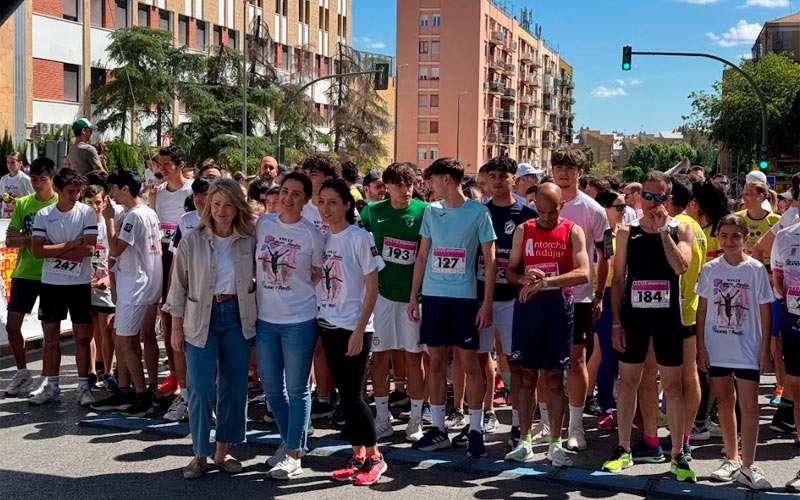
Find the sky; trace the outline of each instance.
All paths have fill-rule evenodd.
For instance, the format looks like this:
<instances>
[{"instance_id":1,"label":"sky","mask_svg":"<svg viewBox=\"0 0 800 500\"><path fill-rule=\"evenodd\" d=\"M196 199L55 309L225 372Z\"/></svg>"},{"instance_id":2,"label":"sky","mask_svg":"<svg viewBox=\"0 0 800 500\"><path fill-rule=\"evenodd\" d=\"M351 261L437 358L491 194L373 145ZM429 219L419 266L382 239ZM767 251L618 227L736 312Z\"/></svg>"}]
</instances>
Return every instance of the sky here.
<instances>
[{"instance_id":1,"label":"sky","mask_svg":"<svg viewBox=\"0 0 800 500\"><path fill-rule=\"evenodd\" d=\"M721 78L722 64L708 59L644 56L633 56L632 71L621 71L622 45L631 45L633 50L706 52L737 62L742 57L749 57L753 42L766 21L790 14L793 8L800 10L800 0L774 0L505 0L507 8L518 14L522 6L533 10L533 22L542 25L542 36L574 67L575 91L575 130L586 126L606 132L619 131L630 134L673 130L684 122L683 117L691 112L690 93L702 90L710 91L714 82ZM396 0L353 0L353 44L355 48L394 56L396 43Z\"/></svg>"}]
</instances>

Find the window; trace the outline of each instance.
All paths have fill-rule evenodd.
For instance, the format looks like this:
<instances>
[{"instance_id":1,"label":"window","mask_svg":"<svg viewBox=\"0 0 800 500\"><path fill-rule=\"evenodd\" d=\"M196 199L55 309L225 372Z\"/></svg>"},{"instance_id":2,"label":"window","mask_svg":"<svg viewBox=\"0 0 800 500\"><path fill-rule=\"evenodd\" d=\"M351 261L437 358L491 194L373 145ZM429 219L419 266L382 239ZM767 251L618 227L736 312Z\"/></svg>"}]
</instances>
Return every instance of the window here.
<instances>
[{"instance_id":1,"label":"window","mask_svg":"<svg viewBox=\"0 0 800 500\"><path fill-rule=\"evenodd\" d=\"M427 153L425 149L423 148L419 148L418 151L418 160L425 160L427 155Z\"/></svg>"},{"instance_id":2,"label":"window","mask_svg":"<svg viewBox=\"0 0 800 500\"><path fill-rule=\"evenodd\" d=\"M430 121L429 126L429 133L432 134L438 134L439 130L438 129L438 121Z\"/></svg>"},{"instance_id":3,"label":"window","mask_svg":"<svg viewBox=\"0 0 800 500\"><path fill-rule=\"evenodd\" d=\"M219 26L215 26L214 29L214 43L217 47L221 47L222 45L222 28Z\"/></svg>"},{"instance_id":4,"label":"window","mask_svg":"<svg viewBox=\"0 0 800 500\"><path fill-rule=\"evenodd\" d=\"M239 45L238 36L238 32L235 30L228 29L228 46L229 46L235 49L238 49Z\"/></svg>"},{"instance_id":5,"label":"window","mask_svg":"<svg viewBox=\"0 0 800 500\"><path fill-rule=\"evenodd\" d=\"M419 71L419 80L427 80L428 78L428 69L426 68L420 68Z\"/></svg>"},{"instance_id":6,"label":"window","mask_svg":"<svg viewBox=\"0 0 800 500\"><path fill-rule=\"evenodd\" d=\"M439 80L440 75L439 74L439 68L437 67L433 67L435 68L431 68L431 80Z\"/></svg>"},{"instance_id":7,"label":"window","mask_svg":"<svg viewBox=\"0 0 800 500\"><path fill-rule=\"evenodd\" d=\"M421 134L426 134L428 130L427 124L427 120L418 120L418 133Z\"/></svg>"},{"instance_id":8,"label":"window","mask_svg":"<svg viewBox=\"0 0 800 500\"><path fill-rule=\"evenodd\" d=\"M289 51L289 47L286 45L281 45L281 68L288 71L290 68Z\"/></svg>"},{"instance_id":9,"label":"window","mask_svg":"<svg viewBox=\"0 0 800 500\"><path fill-rule=\"evenodd\" d=\"M104 0L91 0L91 25L98 27L103 27L104 9Z\"/></svg>"},{"instance_id":10,"label":"window","mask_svg":"<svg viewBox=\"0 0 800 500\"><path fill-rule=\"evenodd\" d=\"M196 42L198 50L206 51L206 23L202 21L197 21L197 30L196 34L197 38Z\"/></svg>"},{"instance_id":11,"label":"window","mask_svg":"<svg viewBox=\"0 0 800 500\"><path fill-rule=\"evenodd\" d=\"M78 15L79 9L78 0L63 0L63 18L69 20L74 21L78 21Z\"/></svg>"},{"instance_id":12,"label":"window","mask_svg":"<svg viewBox=\"0 0 800 500\"><path fill-rule=\"evenodd\" d=\"M115 5L115 16L114 14L115 28L118 29L123 29L129 27L128 14L128 0L116 0Z\"/></svg>"},{"instance_id":13,"label":"window","mask_svg":"<svg viewBox=\"0 0 800 500\"><path fill-rule=\"evenodd\" d=\"M430 97L430 106L433 107L439 107L439 95L437 94L432 94Z\"/></svg>"},{"instance_id":14,"label":"window","mask_svg":"<svg viewBox=\"0 0 800 500\"><path fill-rule=\"evenodd\" d=\"M431 148L430 153L430 159L432 160L436 160L438 157L438 149L434 148Z\"/></svg>"},{"instance_id":15,"label":"window","mask_svg":"<svg viewBox=\"0 0 800 500\"><path fill-rule=\"evenodd\" d=\"M189 27L188 18L184 16L179 16L179 27L178 25L179 33L179 45L187 45L189 38Z\"/></svg>"},{"instance_id":16,"label":"window","mask_svg":"<svg viewBox=\"0 0 800 500\"><path fill-rule=\"evenodd\" d=\"M418 97L418 107L428 107L428 96L424 94L420 94Z\"/></svg>"},{"instance_id":17,"label":"window","mask_svg":"<svg viewBox=\"0 0 800 500\"><path fill-rule=\"evenodd\" d=\"M441 19L440 15L433 15L432 18L432 25L435 27L439 27L441 24Z\"/></svg>"},{"instance_id":18,"label":"window","mask_svg":"<svg viewBox=\"0 0 800 500\"><path fill-rule=\"evenodd\" d=\"M96 100L94 98L94 94L96 90L106 84L106 70L102 68L91 67L91 75L90 90L92 99L92 103L96 103Z\"/></svg>"},{"instance_id":19,"label":"window","mask_svg":"<svg viewBox=\"0 0 800 500\"><path fill-rule=\"evenodd\" d=\"M431 41L431 53L434 54L438 54L440 51L440 41Z\"/></svg>"},{"instance_id":20,"label":"window","mask_svg":"<svg viewBox=\"0 0 800 500\"><path fill-rule=\"evenodd\" d=\"M428 17L427 15L423 15L421 16L420 17L420 27L427 27L428 25Z\"/></svg>"},{"instance_id":21,"label":"window","mask_svg":"<svg viewBox=\"0 0 800 500\"><path fill-rule=\"evenodd\" d=\"M79 102L79 66L67 64L64 64L63 71L64 100L70 102Z\"/></svg>"},{"instance_id":22,"label":"window","mask_svg":"<svg viewBox=\"0 0 800 500\"><path fill-rule=\"evenodd\" d=\"M170 12L165 10L159 10L159 29L166 31L171 31Z\"/></svg>"},{"instance_id":23,"label":"window","mask_svg":"<svg viewBox=\"0 0 800 500\"><path fill-rule=\"evenodd\" d=\"M149 27L149 10L147 6L139 4L137 11L137 25L143 27ZM116 17L115 20L116 22Z\"/></svg>"},{"instance_id":24,"label":"window","mask_svg":"<svg viewBox=\"0 0 800 500\"><path fill-rule=\"evenodd\" d=\"M428 42L426 41L420 41L419 44L419 52L420 54L424 54L428 53Z\"/></svg>"}]
</instances>

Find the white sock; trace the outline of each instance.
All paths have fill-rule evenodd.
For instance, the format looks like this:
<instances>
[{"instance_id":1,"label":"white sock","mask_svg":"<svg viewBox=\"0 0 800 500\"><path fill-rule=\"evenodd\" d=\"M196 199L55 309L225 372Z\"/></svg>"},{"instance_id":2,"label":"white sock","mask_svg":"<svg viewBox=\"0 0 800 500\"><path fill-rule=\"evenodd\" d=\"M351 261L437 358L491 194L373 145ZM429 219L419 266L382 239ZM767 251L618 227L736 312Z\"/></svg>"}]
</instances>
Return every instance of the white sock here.
<instances>
[{"instance_id":1,"label":"white sock","mask_svg":"<svg viewBox=\"0 0 800 500\"><path fill-rule=\"evenodd\" d=\"M512 426L518 426L520 425L519 420L519 414L518 410L514 409L512 409Z\"/></svg>"},{"instance_id":2,"label":"white sock","mask_svg":"<svg viewBox=\"0 0 800 500\"><path fill-rule=\"evenodd\" d=\"M569 430L578 429L583 430L583 406L575 406L569 405Z\"/></svg>"},{"instance_id":3,"label":"white sock","mask_svg":"<svg viewBox=\"0 0 800 500\"><path fill-rule=\"evenodd\" d=\"M546 403L541 402L539 403L540 415L541 423L549 427L549 413L548 408Z\"/></svg>"},{"instance_id":4,"label":"white sock","mask_svg":"<svg viewBox=\"0 0 800 500\"><path fill-rule=\"evenodd\" d=\"M482 433L483 429L483 419L484 413L482 409L475 410L469 409L469 430L471 431L476 430Z\"/></svg>"},{"instance_id":5,"label":"white sock","mask_svg":"<svg viewBox=\"0 0 800 500\"><path fill-rule=\"evenodd\" d=\"M410 408L410 418L421 419L421 415L423 403L423 400L417 400L411 399Z\"/></svg>"},{"instance_id":6,"label":"white sock","mask_svg":"<svg viewBox=\"0 0 800 500\"><path fill-rule=\"evenodd\" d=\"M374 400L376 405L376 419L379 423L383 423L389 421L390 419L388 396L375 396Z\"/></svg>"},{"instance_id":7,"label":"white sock","mask_svg":"<svg viewBox=\"0 0 800 500\"><path fill-rule=\"evenodd\" d=\"M443 432L446 432L445 419L445 405L431 405L431 410L433 421L434 426Z\"/></svg>"},{"instance_id":8,"label":"white sock","mask_svg":"<svg viewBox=\"0 0 800 500\"><path fill-rule=\"evenodd\" d=\"M47 377L46 377L48 388L52 390L57 391L59 390L59 376L49 376Z\"/></svg>"}]
</instances>

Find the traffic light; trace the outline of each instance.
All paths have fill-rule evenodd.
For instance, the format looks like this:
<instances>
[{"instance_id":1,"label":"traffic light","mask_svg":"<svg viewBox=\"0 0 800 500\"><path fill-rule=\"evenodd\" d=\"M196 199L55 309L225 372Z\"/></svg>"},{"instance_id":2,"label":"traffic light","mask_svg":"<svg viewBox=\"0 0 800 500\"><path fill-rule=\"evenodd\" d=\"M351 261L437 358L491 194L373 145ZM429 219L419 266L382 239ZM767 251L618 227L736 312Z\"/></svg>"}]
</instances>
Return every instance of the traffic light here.
<instances>
[{"instance_id":1,"label":"traffic light","mask_svg":"<svg viewBox=\"0 0 800 500\"><path fill-rule=\"evenodd\" d=\"M762 144L760 148L760 160L759 165L760 169L765 170L769 167L768 154L768 149L766 144Z\"/></svg>"},{"instance_id":2,"label":"traffic light","mask_svg":"<svg viewBox=\"0 0 800 500\"><path fill-rule=\"evenodd\" d=\"M631 65L632 57L632 46L624 46L623 49L622 68L625 72L631 70L632 64Z\"/></svg>"},{"instance_id":3,"label":"traffic light","mask_svg":"<svg viewBox=\"0 0 800 500\"><path fill-rule=\"evenodd\" d=\"M374 66L375 73L374 88L376 90L384 90L388 89L388 83L390 64L386 63L375 63Z\"/></svg>"}]
</instances>

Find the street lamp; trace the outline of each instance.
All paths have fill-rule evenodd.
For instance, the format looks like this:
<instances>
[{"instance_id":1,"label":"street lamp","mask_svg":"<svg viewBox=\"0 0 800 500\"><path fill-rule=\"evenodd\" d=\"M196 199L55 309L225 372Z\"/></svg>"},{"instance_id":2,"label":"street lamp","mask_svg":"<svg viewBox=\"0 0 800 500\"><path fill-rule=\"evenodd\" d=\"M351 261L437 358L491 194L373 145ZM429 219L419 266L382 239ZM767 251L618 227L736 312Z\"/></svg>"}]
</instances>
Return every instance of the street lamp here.
<instances>
[{"instance_id":1,"label":"street lamp","mask_svg":"<svg viewBox=\"0 0 800 500\"><path fill-rule=\"evenodd\" d=\"M393 162L397 162L397 152L398 146L397 142L398 138L398 104L399 82L399 73L401 68L409 66L409 64L408 63L396 66L395 76L395 80L394 84L395 88L394 97L394 131L393 143L394 141L393 150Z\"/></svg>"},{"instance_id":2,"label":"street lamp","mask_svg":"<svg viewBox=\"0 0 800 500\"><path fill-rule=\"evenodd\" d=\"M459 93L457 100L457 115L456 138L456 159L460 159L460 105L462 96L470 94L471 93L467 91L463 91Z\"/></svg>"}]
</instances>

